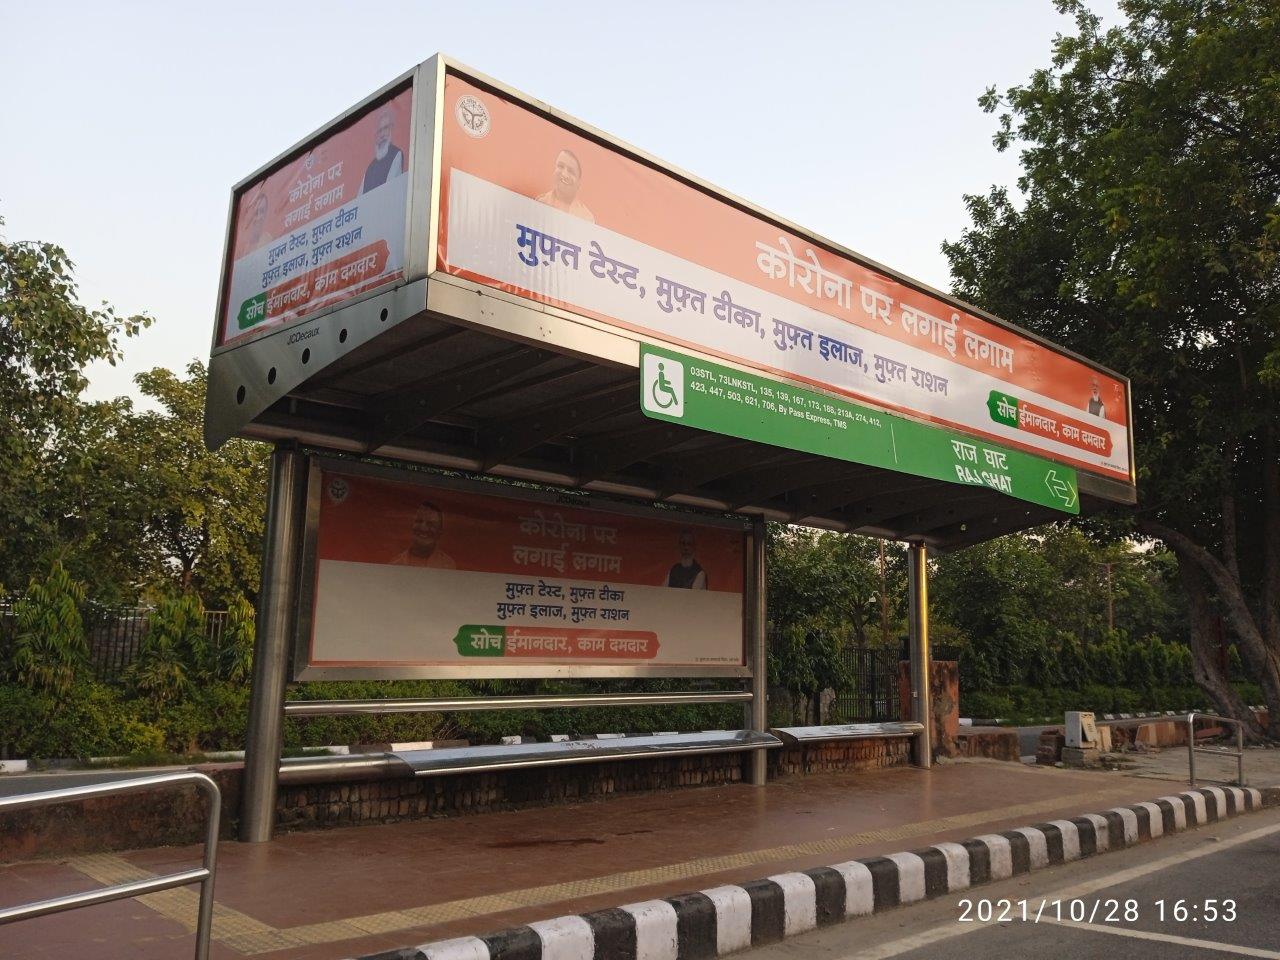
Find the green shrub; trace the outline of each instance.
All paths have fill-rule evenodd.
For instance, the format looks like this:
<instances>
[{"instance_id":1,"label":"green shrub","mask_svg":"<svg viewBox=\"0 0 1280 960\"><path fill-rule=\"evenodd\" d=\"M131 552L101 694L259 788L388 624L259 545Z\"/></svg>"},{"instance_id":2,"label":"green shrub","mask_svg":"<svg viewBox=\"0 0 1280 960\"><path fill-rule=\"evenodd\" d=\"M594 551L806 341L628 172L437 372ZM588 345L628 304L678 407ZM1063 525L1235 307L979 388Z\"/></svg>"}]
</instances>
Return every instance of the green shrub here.
<instances>
[{"instance_id":1,"label":"green shrub","mask_svg":"<svg viewBox=\"0 0 1280 960\"><path fill-rule=\"evenodd\" d=\"M961 685L961 713L967 717L983 719L1010 719L1017 711L1012 699L1007 696L986 691L976 691L968 692Z\"/></svg>"},{"instance_id":2,"label":"green shrub","mask_svg":"<svg viewBox=\"0 0 1280 960\"><path fill-rule=\"evenodd\" d=\"M163 748L165 738L161 730L139 718L133 706L120 698L117 692L101 684L83 682L77 684L64 696L54 696L11 684L0 686L0 734L9 753L18 757L49 759L69 757L78 758L118 755Z\"/></svg>"},{"instance_id":3,"label":"green shrub","mask_svg":"<svg viewBox=\"0 0 1280 960\"><path fill-rule=\"evenodd\" d=\"M217 677L221 680L247 684L252 674L253 653L255 642L255 611L245 598L239 597L229 605L227 624L218 649Z\"/></svg>"},{"instance_id":4,"label":"green shrub","mask_svg":"<svg viewBox=\"0 0 1280 960\"><path fill-rule=\"evenodd\" d=\"M148 630L139 649L138 656L128 671L127 681L134 692L149 699L158 709L181 701L189 695L196 685L209 680L213 674L205 631L203 607L198 597L192 592L164 596L151 614Z\"/></svg>"},{"instance_id":5,"label":"green shrub","mask_svg":"<svg viewBox=\"0 0 1280 960\"><path fill-rule=\"evenodd\" d=\"M58 695L66 695L86 671L89 655L80 609L85 597L85 587L70 576L59 561L55 560L45 580L32 579L25 595L15 606L16 634L13 655L13 668L17 678L33 690Z\"/></svg>"},{"instance_id":6,"label":"green shrub","mask_svg":"<svg viewBox=\"0 0 1280 960\"><path fill-rule=\"evenodd\" d=\"M542 710L494 711L295 718L285 720L285 746L414 741L461 738L479 743L494 742L501 736L522 735L546 739L552 734L742 728L744 708L739 704L679 706L574 708ZM433 697L498 696L522 694L579 694L605 692L659 692L689 688L688 680L659 679L626 681L533 681L497 680L462 682L450 681L376 681L312 682L291 688L287 697L298 700Z\"/></svg>"}]
</instances>

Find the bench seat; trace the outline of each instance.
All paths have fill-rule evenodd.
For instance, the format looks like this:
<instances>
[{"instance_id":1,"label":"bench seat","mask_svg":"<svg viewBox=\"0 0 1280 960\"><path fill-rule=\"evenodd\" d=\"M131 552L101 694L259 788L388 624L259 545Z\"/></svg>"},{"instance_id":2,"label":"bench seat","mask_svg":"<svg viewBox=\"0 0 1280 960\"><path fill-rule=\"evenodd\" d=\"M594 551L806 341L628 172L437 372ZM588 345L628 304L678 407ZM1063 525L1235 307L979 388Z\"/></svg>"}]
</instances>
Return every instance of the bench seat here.
<instances>
[{"instance_id":1,"label":"bench seat","mask_svg":"<svg viewBox=\"0 0 1280 960\"><path fill-rule=\"evenodd\" d=\"M526 768L638 758L737 752L780 747L783 742L768 733L738 730L626 737L601 740L582 740L501 745L489 745L393 752L389 755L410 768L416 776L431 776L457 773Z\"/></svg>"},{"instance_id":2,"label":"bench seat","mask_svg":"<svg viewBox=\"0 0 1280 960\"><path fill-rule=\"evenodd\" d=\"M788 745L799 743L819 741L881 738L912 737L922 732L924 728L922 723L911 721L870 723L774 728L770 731Z\"/></svg>"}]
</instances>

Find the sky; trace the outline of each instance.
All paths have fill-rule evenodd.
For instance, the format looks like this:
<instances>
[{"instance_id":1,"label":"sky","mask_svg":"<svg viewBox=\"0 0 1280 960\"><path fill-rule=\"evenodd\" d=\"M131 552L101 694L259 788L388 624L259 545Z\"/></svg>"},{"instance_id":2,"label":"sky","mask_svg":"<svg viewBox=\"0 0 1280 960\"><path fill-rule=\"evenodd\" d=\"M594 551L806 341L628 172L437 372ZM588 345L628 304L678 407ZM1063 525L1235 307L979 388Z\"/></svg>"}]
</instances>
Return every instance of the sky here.
<instances>
[{"instance_id":1,"label":"sky","mask_svg":"<svg viewBox=\"0 0 1280 960\"><path fill-rule=\"evenodd\" d=\"M1072 28L1048 0L953 0L737 2L554 3L531 0L324 2L114 3L0 0L0 214L4 239L49 241L64 246L75 263L81 301L92 307L106 300L122 313L148 312L157 322L126 346L123 364L90 368L90 398L137 395L133 374L159 365L178 369L209 354L231 185L407 69L439 51L862 254L943 290L951 286L941 242L959 237L967 222L962 196L1017 181L1017 153L998 154L990 143L997 119L978 108L977 98L990 84L1004 90L1048 63L1054 34ZM1099 1L1096 11L1113 20L1114 5Z\"/></svg>"}]
</instances>

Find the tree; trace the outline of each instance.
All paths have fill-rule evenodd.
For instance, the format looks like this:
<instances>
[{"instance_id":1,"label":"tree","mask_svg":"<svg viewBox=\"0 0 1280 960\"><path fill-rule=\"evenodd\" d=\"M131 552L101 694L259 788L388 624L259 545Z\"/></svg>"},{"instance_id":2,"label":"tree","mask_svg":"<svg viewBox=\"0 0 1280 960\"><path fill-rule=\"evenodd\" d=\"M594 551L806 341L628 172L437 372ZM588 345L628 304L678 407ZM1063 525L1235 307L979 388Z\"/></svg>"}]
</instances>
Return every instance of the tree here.
<instances>
[{"instance_id":1,"label":"tree","mask_svg":"<svg viewBox=\"0 0 1280 960\"><path fill-rule=\"evenodd\" d=\"M227 624L218 649L217 675L219 679L239 684L248 684L252 673L252 663L256 632L255 611L252 605L242 597L238 597L229 606Z\"/></svg>"},{"instance_id":2,"label":"tree","mask_svg":"<svg viewBox=\"0 0 1280 960\"><path fill-rule=\"evenodd\" d=\"M120 339L134 335L152 321L144 316L120 317L107 305L92 311L78 304L72 264L63 248L48 243L7 241L0 236L0 464L0 581L18 585L46 567L56 553L66 519L74 514L63 497L59 479L63 471L52 468L61 448L64 428L75 418L86 382L84 369L92 361L105 360L113 364L120 358Z\"/></svg>"},{"instance_id":3,"label":"tree","mask_svg":"<svg viewBox=\"0 0 1280 960\"><path fill-rule=\"evenodd\" d=\"M153 565L149 571L151 582L174 582L179 589L194 589L208 605L227 606L240 596L257 597L263 517L268 475L269 446L236 438L215 452L208 452L202 438L203 409L208 377L204 365L194 361L186 368L186 379L159 367L134 378L143 394L159 402L160 411L129 412L119 424L113 438L125 500L138 519L140 549Z\"/></svg>"},{"instance_id":4,"label":"tree","mask_svg":"<svg viewBox=\"0 0 1280 960\"><path fill-rule=\"evenodd\" d=\"M1256 726L1211 654L1211 626L1219 612L1270 706L1270 736L1280 737L1280 470L1276 386L1280 381L1280 23L1272 0L1121 0L1125 23L1107 30L1080 0L1059 0L1058 7L1075 18L1075 33L1056 39L1051 65L1001 96L992 89L981 100L986 110L1001 112L997 149L1021 148L1020 206L1001 188L966 198L973 225L945 248L957 294L1132 376L1140 503L1136 515L1118 520L1134 537L1163 541L1178 559L1189 604L1197 679L1221 711Z\"/></svg>"},{"instance_id":5,"label":"tree","mask_svg":"<svg viewBox=\"0 0 1280 960\"><path fill-rule=\"evenodd\" d=\"M808 704L815 723L819 696L823 689L847 687L852 681L846 650L851 645L866 646L871 639L883 642L880 626L882 583L877 542L868 538L773 524L769 525L767 542L768 610L771 629L770 670L772 681L787 688L798 705ZM904 569L900 550L891 550L885 575L895 600L903 596Z\"/></svg>"},{"instance_id":6,"label":"tree","mask_svg":"<svg viewBox=\"0 0 1280 960\"><path fill-rule=\"evenodd\" d=\"M1154 675L1143 672L1132 677L1097 648L1123 640L1125 650L1149 651L1152 636L1181 643L1184 638L1186 613L1179 601L1175 570L1171 570L1170 555L1164 549L1136 549L1124 540L1093 541L1075 526L1051 525L1031 533L1006 536L936 560L930 593L937 629L951 628L961 642L965 688L976 690L1023 684L1044 688L1063 685L1077 689L1090 683L1155 685ZM1104 568L1111 566L1110 586Z\"/></svg>"},{"instance_id":7,"label":"tree","mask_svg":"<svg viewBox=\"0 0 1280 960\"><path fill-rule=\"evenodd\" d=\"M139 649L137 659L131 664L128 674L130 686L158 707L184 699L189 694L214 678L215 670L206 639L203 607L196 594L188 592L169 592L160 599L150 617L147 632Z\"/></svg>"}]
</instances>

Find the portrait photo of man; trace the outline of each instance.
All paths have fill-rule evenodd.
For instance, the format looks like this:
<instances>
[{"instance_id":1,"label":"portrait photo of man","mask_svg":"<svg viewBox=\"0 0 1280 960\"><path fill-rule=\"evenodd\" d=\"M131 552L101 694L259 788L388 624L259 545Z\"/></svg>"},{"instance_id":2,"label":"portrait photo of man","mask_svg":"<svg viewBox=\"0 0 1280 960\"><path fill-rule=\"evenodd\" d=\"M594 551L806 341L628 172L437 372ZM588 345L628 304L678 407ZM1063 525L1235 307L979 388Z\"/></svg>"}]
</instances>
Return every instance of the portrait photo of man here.
<instances>
[{"instance_id":1,"label":"portrait photo of man","mask_svg":"<svg viewBox=\"0 0 1280 960\"><path fill-rule=\"evenodd\" d=\"M689 529L681 530L678 538L679 560L670 568L664 585L668 587L701 590L707 590L707 576L705 570L695 558L696 542L694 532Z\"/></svg>"},{"instance_id":2,"label":"portrait photo of man","mask_svg":"<svg viewBox=\"0 0 1280 960\"><path fill-rule=\"evenodd\" d=\"M437 548L444 528L442 511L431 501L424 500L418 506L413 517L409 546L392 560L393 564L455 570L456 565L452 557Z\"/></svg>"},{"instance_id":3,"label":"portrait photo of man","mask_svg":"<svg viewBox=\"0 0 1280 960\"><path fill-rule=\"evenodd\" d=\"M1106 417L1106 409L1105 404L1100 395L1100 385L1097 376L1091 378L1091 393L1086 406L1088 413L1094 416L1105 419Z\"/></svg>"},{"instance_id":4,"label":"portrait photo of man","mask_svg":"<svg viewBox=\"0 0 1280 960\"><path fill-rule=\"evenodd\" d=\"M574 152L566 148L559 151L556 158L553 172L551 189L535 198L538 202L543 203L592 223L596 222L593 213L578 197L583 172L581 162Z\"/></svg>"},{"instance_id":5,"label":"portrait photo of man","mask_svg":"<svg viewBox=\"0 0 1280 960\"><path fill-rule=\"evenodd\" d=\"M379 110L377 116L373 150L374 157L366 169L360 192L364 194L403 174L404 170L404 155L400 148L392 142L396 116L394 107L388 104Z\"/></svg>"}]
</instances>

